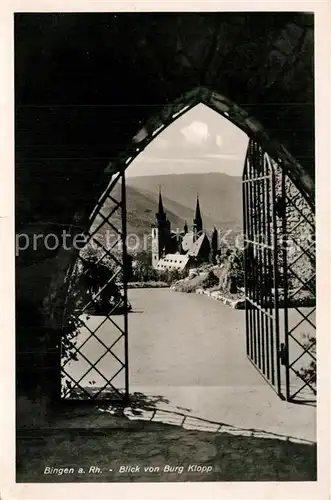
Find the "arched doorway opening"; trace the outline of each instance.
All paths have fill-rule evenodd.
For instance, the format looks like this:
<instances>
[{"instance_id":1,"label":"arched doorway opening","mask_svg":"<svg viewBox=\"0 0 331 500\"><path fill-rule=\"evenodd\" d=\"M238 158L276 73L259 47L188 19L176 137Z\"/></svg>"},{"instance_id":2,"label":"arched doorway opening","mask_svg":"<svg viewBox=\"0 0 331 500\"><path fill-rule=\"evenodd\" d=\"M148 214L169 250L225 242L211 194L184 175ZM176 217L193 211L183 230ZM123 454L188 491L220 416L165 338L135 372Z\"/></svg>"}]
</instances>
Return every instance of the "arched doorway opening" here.
<instances>
[{"instance_id":1,"label":"arched doorway opening","mask_svg":"<svg viewBox=\"0 0 331 500\"><path fill-rule=\"evenodd\" d=\"M246 351L249 359L282 399L294 400L308 388L310 393L316 393L316 363L314 330L315 292L314 221L314 196L313 181L283 147L269 137L261 125L239 107L222 96L203 88L199 88L182 97L171 106L166 106L143 127L134 138L129 148L117 160L108 165L107 172L111 179L90 217L90 225L87 242L95 241L100 250L99 256L90 260L79 257L74 268L67 300L67 317L70 323L64 336L62 372L63 378L63 399L114 400L128 402L130 397L129 376L129 314L128 285L130 278L130 259L127 246L127 204L126 171L138 155L167 127L198 104L203 104L229 120L250 137L243 173L243 204L246 319ZM106 225L110 226L118 238L105 247L95 236ZM103 346L102 354L92 359L84 356L84 347L95 338ZM106 323L112 326L114 337L105 341L98 338L98 331ZM79 373L70 373L68 367L79 361L81 366ZM98 315L97 306L107 303L107 314ZM307 356L311 361L304 368L296 363ZM296 336L299 327L301 336L303 326L309 329L301 339ZM103 382L96 384L94 378L99 378ZM103 211L107 199L107 214ZM119 225L113 224L114 217ZM295 314L288 314L291 309Z\"/></svg>"}]
</instances>

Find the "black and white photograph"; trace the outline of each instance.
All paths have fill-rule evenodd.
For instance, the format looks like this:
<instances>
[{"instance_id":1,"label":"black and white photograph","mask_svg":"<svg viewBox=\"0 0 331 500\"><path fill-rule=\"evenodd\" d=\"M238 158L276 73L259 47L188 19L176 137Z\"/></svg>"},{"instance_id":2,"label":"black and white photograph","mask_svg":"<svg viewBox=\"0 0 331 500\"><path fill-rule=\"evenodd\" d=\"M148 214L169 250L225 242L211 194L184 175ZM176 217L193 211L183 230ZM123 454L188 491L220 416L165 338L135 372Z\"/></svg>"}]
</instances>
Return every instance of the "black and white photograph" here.
<instances>
[{"instance_id":1,"label":"black and white photograph","mask_svg":"<svg viewBox=\"0 0 331 500\"><path fill-rule=\"evenodd\" d=\"M28 12L13 12L15 215L15 463L16 483L158 483L317 482L318 343L317 338L315 122L315 14L309 11L220 11L180 11Z\"/></svg>"}]
</instances>

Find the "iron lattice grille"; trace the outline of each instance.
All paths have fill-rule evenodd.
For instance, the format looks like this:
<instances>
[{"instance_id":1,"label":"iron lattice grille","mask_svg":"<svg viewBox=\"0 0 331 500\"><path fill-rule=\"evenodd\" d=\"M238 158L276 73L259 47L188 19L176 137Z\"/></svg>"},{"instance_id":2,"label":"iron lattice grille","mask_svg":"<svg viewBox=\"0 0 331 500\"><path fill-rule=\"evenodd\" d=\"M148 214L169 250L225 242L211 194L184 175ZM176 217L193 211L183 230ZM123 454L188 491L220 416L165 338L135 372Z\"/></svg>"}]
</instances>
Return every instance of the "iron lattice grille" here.
<instances>
[{"instance_id":1,"label":"iron lattice grille","mask_svg":"<svg viewBox=\"0 0 331 500\"><path fill-rule=\"evenodd\" d=\"M243 176L243 195L245 247L244 254L245 278L246 313L246 351L249 359L273 388L281 395L281 377L279 353L279 298L278 293L280 278L277 247L278 248L276 224L275 185L275 176L274 167L269 157L255 141L249 141Z\"/></svg>"},{"instance_id":2,"label":"iron lattice grille","mask_svg":"<svg viewBox=\"0 0 331 500\"><path fill-rule=\"evenodd\" d=\"M316 392L316 264L315 237L315 216L313 210L287 176L282 173L283 231L286 236L286 244L283 251L287 282L285 302L287 306L284 311L284 363L286 371L286 399L293 401L308 401L315 400Z\"/></svg>"},{"instance_id":3,"label":"iron lattice grille","mask_svg":"<svg viewBox=\"0 0 331 500\"><path fill-rule=\"evenodd\" d=\"M128 312L129 306L127 292L128 257L126 251L126 190L124 173L122 172L114 176L106 191L101 197L90 219L91 223L84 246L80 251L71 276L66 308L67 312L67 322L62 341L62 399L115 400L128 400L129 389L128 385Z\"/></svg>"}]
</instances>

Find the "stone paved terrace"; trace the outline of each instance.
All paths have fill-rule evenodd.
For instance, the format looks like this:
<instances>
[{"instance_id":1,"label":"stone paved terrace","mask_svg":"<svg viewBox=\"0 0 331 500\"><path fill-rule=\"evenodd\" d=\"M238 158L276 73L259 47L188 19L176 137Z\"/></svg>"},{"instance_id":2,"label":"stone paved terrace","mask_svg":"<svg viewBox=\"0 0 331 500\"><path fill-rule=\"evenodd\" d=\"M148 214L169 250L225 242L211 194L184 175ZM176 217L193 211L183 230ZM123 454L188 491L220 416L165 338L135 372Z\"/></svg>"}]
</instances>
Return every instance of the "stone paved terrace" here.
<instances>
[{"instance_id":1,"label":"stone paved terrace","mask_svg":"<svg viewBox=\"0 0 331 500\"><path fill-rule=\"evenodd\" d=\"M315 407L290 404L280 400L246 358L244 336L244 311L236 310L197 294L180 294L167 289L130 290L130 299L135 313L130 314L130 362L131 406L122 410L116 406L82 407L73 403L45 414L34 424L18 429L17 454L18 461L17 482L57 482L198 481L225 481L316 480ZM74 472L66 474L44 474L45 467L72 468ZM137 472L120 472L121 465L138 465ZM192 464L207 467L209 472L202 473L188 468ZM99 466L101 473L88 472L90 465ZM164 470L166 465L179 468L175 473ZM105 341L111 332L101 329L100 333ZM79 466L85 469L85 474L78 473ZM101 318L91 317L89 321L100 321ZM91 351L91 357L100 354Z\"/></svg>"},{"instance_id":2,"label":"stone paved terrace","mask_svg":"<svg viewBox=\"0 0 331 500\"><path fill-rule=\"evenodd\" d=\"M170 411L244 429L254 429L312 441L316 440L316 410L314 406L293 404L282 401L256 370L246 357L245 348L245 311L236 310L200 295L179 293L168 289L129 290L129 297L134 312L129 314L129 340L130 390L136 407L168 410L162 421L167 421ZM102 345L92 339L84 347L84 355L94 362L102 353ZM109 378L116 368L115 361L109 356L97 366ZM106 343L110 341L112 326L107 322L98 330L98 337ZM80 362L73 362L70 368L71 374L78 378L83 371ZM92 330L103 321L103 317L91 316L86 322ZM95 373L83 380L87 387L90 378L97 387L102 385L102 379ZM82 331L77 342L83 342L88 332ZM151 414L147 414L145 418L150 419Z\"/></svg>"}]
</instances>

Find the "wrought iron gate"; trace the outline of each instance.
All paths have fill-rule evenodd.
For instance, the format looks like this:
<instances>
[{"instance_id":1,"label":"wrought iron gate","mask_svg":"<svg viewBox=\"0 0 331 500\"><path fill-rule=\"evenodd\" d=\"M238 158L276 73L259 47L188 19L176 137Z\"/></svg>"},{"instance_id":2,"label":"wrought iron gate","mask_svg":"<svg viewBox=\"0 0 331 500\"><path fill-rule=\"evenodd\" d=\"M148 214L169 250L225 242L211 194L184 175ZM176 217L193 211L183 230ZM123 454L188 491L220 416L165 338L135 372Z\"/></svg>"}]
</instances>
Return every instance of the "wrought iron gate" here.
<instances>
[{"instance_id":1,"label":"wrought iron gate","mask_svg":"<svg viewBox=\"0 0 331 500\"><path fill-rule=\"evenodd\" d=\"M247 356L276 391L281 395L281 379L279 350L280 346L279 333L279 302L278 291L279 275L277 247L277 231L272 231L276 224L275 191L275 174L273 166L269 158L257 143L250 140L245 163L243 177L243 195L245 247L244 254L246 309L246 348Z\"/></svg>"},{"instance_id":2,"label":"wrought iron gate","mask_svg":"<svg viewBox=\"0 0 331 500\"><path fill-rule=\"evenodd\" d=\"M246 350L248 358L281 398L296 402L299 394L301 402L316 395L316 327L314 317L316 307L315 276L315 246L314 242L315 226L314 213L292 182L275 161L271 159L258 143L250 139L248 147L243 174L243 219L245 239L244 259L245 273L246 319Z\"/></svg>"},{"instance_id":3,"label":"wrought iron gate","mask_svg":"<svg viewBox=\"0 0 331 500\"><path fill-rule=\"evenodd\" d=\"M71 274L66 308L67 324L64 329L62 344L61 389L62 399L72 399L119 401L127 401L129 397L128 332L128 314L129 306L127 292L128 271L130 267L126 250L126 195L125 176L124 171L115 175L99 200L90 218L90 228Z\"/></svg>"}]
</instances>

